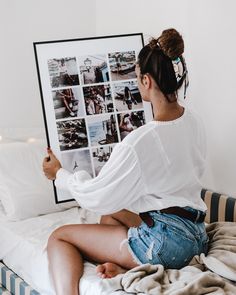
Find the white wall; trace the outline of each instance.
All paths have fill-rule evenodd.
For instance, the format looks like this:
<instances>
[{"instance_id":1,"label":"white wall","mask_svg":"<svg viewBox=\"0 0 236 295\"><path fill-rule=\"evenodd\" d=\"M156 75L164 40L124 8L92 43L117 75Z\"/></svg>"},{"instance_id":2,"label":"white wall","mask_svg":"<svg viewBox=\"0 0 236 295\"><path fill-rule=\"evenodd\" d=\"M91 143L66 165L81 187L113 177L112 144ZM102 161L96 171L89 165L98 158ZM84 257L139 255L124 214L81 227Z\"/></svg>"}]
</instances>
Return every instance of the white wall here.
<instances>
[{"instance_id":1,"label":"white wall","mask_svg":"<svg viewBox=\"0 0 236 295\"><path fill-rule=\"evenodd\" d=\"M224 1L220 0L193 1L189 9L189 31L191 34L189 38L191 53L191 72L192 76L191 99L195 108L202 115L207 129L208 139L208 179L206 176L206 184L210 187L222 192L230 194L236 198L236 138L235 134L236 122L236 89L235 85L236 73L236 61L235 57L236 47L236 21L235 16L236 6L236 2L233 0ZM210 169L212 172L212 177L210 180Z\"/></svg>"},{"instance_id":2,"label":"white wall","mask_svg":"<svg viewBox=\"0 0 236 295\"><path fill-rule=\"evenodd\" d=\"M0 0L0 34L1 38L0 53L1 58L0 63L0 83L1 87L0 104L0 127L44 127L41 104L33 47L33 41L39 41L56 40L94 36L95 34L95 0L42 0L38 1L28 0Z\"/></svg>"},{"instance_id":3,"label":"white wall","mask_svg":"<svg viewBox=\"0 0 236 295\"><path fill-rule=\"evenodd\" d=\"M185 54L189 70L190 80L190 85L188 93L188 102L201 116L206 126L208 143L208 165L203 184L207 188L236 197L236 138L234 128L236 128L236 99L235 95L236 63L235 53L236 49L236 20L235 16L236 4L235 0L200 0L196 1L190 0L168 0L164 1L160 0L122 0L118 2L113 0L96 0L96 6L97 19L96 26L98 35L120 34L124 33L143 32L146 40L149 35L158 36L163 29L174 27L181 32L185 40L186 48Z\"/></svg>"},{"instance_id":4,"label":"white wall","mask_svg":"<svg viewBox=\"0 0 236 295\"><path fill-rule=\"evenodd\" d=\"M164 28L174 27L182 32L187 30L187 18L186 16L188 0L180 0L181 4L181 10L180 8L179 1L169 0L162 1L160 0L149 0L145 1L141 0L119 0L119 2L114 0L96 0L96 11L97 17L96 26L97 34L100 35L119 34L141 32L144 34L144 38L146 39L152 36L158 36Z\"/></svg>"}]
</instances>

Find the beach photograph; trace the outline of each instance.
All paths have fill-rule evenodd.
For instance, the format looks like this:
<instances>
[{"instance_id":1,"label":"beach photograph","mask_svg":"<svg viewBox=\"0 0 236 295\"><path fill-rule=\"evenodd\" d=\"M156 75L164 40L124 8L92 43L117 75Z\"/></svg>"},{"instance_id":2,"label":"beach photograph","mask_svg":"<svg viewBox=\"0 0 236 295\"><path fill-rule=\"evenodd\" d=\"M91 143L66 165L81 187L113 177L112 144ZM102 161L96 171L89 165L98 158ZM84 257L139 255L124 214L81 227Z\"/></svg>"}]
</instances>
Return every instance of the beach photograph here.
<instances>
[{"instance_id":1,"label":"beach photograph","mask_svg":"<svg viewBox=\"0 0 236 295\"><path fill-rule=\"evenodd\" d=\"M118 142L117 129L115 117L115 115L113 115L105 114L107 115L88 117L87 120L89 133L90 143L91 141L91 146L96 146L114 143Z\"/></svg>"}]
</instances>

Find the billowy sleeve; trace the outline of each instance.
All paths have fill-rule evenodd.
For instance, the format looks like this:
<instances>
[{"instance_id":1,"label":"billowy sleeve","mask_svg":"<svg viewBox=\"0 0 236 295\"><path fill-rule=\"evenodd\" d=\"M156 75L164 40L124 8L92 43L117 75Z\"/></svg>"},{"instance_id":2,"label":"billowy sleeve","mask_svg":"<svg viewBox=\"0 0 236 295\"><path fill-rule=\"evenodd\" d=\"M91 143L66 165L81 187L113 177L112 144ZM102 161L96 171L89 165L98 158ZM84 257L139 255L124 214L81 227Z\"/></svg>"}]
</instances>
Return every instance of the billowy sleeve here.
<instances>
[{"instance_id":1,"label":"billowy sleeve","mask_svg":"<svg viewBox=\"0 0 236 295\"><path fill-rule=\"evenodd\" d=\"M110 214L126 208L131 204L139 199L144 193L144 186L142 178L140 164L136 153L132 146L124 143L118 143L113 150L109 160L103 167L97 177L93 178L84 170L72 174L62 168L57 172L55 184L58 188L69 190L80 206L89 210L97 212L101 214Z\"/></svg>"}]
</instances>

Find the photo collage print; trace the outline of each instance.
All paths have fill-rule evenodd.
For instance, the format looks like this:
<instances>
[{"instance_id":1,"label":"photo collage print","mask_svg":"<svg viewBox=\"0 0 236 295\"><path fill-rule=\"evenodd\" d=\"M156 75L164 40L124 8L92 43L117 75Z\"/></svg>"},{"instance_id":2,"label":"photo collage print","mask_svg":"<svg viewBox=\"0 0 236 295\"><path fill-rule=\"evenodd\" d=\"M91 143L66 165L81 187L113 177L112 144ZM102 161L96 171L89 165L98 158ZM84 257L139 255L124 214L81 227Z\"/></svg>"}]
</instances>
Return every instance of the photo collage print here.
<instances>
[{"instance_id":1,"label":"photo collage print","mask_svg":"<svg viewBox=\"0 0 236 295\"><path fill-rule=\"evenodd\" d=\"M132 131L145 124L145 118L142 100L138 87L135 71L136 56L134 51L127 51L123 52L114 52L106 54L88 55L89 56L53 58L47 61L50 80L51 90L59 144L64 167L71 172L75 172L79 170L86 170L92 177L97 176L101 169L108 160L110 156L115 144L123 140Z\"/></svg>"}]
</instances>

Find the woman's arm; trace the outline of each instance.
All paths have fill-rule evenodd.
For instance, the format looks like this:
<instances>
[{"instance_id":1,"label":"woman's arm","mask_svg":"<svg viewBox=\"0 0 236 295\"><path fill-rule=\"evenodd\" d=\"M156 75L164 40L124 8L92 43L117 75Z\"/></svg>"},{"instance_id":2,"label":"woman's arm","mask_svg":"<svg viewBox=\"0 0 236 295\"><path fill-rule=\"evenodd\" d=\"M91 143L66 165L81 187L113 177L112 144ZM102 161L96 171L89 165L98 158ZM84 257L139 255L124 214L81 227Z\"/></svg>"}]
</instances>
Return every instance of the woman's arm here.
<instances>
[{"instance_id":1,"label":"woman's arm","mask_svg":"<svg viewBox=\"0 0 236 295\"><path fill-rule=\"evenodd\" d=\"M69 190L73 196L83 208L98 212L102 214L110 214L121 210L128 207L132 203L140 198L144 193L144 186L141 175L141 170L138 158L133 148L127 144L119 143L115 147L108 162L105 164L97 177L93 178L84 170L72 174L62 168L57 171L55 185L60 189Z\"/></svg>"}]
</instances>

